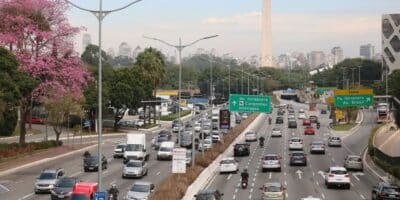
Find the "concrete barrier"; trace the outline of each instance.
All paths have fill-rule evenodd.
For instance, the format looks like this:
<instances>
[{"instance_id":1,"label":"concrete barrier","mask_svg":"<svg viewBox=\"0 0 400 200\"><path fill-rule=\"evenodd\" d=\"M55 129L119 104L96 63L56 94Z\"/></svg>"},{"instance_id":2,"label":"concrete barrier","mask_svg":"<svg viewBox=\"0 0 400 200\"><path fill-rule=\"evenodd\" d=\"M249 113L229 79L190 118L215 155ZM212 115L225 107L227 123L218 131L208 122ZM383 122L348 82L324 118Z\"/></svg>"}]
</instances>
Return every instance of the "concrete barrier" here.
<instances>
[{"instance_id":1,"label":"concrete barrier","mask_svg":"<svg viewBox=\"0 0 400 200\"><path fill-rule=\"evenodd\" d=\"M197 178L188 188L182 200L190 200L194 199L194 195L199 191L206 187L209 182L213 179L213 177L217 175L219 164L222 159L223 158L227 156L232 156L233 152L233 145L239 142L244 141L245 133L251 130L255 131L258 126L263 122L265 122L266 116L265 114L260 114L232 143L229 147L212 162L208 167L203 170Z\"/></svg>"}]
</instances>

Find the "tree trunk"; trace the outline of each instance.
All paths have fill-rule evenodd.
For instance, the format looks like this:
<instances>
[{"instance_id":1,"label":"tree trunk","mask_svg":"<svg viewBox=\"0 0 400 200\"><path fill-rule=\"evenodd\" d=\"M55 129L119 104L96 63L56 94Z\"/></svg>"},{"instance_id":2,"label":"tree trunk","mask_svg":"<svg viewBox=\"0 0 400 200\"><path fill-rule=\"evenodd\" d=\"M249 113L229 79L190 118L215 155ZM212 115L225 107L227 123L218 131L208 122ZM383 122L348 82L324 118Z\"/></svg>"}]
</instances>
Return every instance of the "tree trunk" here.
<instances>
[{"instance_id":1,"label":"tree trunk","mask_svg":"<svg viewBox=\"0 0 400 200\"><path fill-rule=\"evenodd\" d=\"M56 141L58 145L59 141L59 138L62 132L61 126L63 125L58 126L60 125L55 125L54 124L53 129L56 135Z\"/></svg>"},{"instance_id":2,"label":"tree trunk","mask_svg":"<svg viewBox=\"0 0 400 200\"><path fill-rule=\"evenodd\" d=\"M29 118L30 108L29 102L27 99L29 98L22 98L21 103L21 116L19 124L20 131L19 142L21 145L24 144L25 144L26 128L26 120L28 116Z\"/></svg>"}]
</instances>

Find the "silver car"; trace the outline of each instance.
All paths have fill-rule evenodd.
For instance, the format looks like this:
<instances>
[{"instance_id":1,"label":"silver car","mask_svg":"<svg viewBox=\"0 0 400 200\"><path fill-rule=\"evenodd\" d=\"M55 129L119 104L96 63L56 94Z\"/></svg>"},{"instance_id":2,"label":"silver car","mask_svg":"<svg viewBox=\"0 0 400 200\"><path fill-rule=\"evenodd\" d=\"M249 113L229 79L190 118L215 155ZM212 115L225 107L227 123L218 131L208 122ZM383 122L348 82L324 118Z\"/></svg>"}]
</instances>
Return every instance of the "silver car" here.
<instances>
[{"instance_id":1,"label":"silver car","mask_svg":"<svg viewBox=\"0 0 400 200\"><path fill-rule=\"evenodd\" d=\"M136 181L132 186L128 192L127 191L126 198L124 199L131 200L147 200L152 192L154 191L154 184L153 184L149 182L140 181Z\"/></svg>"},{"instance_id":2,"label":"silver car","mask_svg":"<svg viewBox=\"0 0 400 200\"><path fill-rule=\"evenodd\" d=\"M363 162L361 157L357 155L347 155L344 161L344 167L348 170L356 170L363 171Z\"/></svg>"},{"instance_id":3,"label":"silver car","mask_svg":"<svg viewBox=\"0 0 400 200\"><path fill-rule=\"evenodd\" d=\"M310 152L311 154L316 153L320 153L325 154L325 145L323 141L317 140L315 140L310 143Z\"/></svg>"},{"instance_id":4,"label":"silver car","mask_svg":"<svg viewBox=\"0 0 400 200\"><path fill-rule=\"evenodd\" d=\"M328 138L328 146L331 147L341 147L342 144L341 139L340 137L338 137L332 136Z\"/></svg>"},{"instance_id":5,"label":"silver car","mask_svg":"<svg viewBox=\"0 0 400 200\"><path fill-rule=\"evenodd\" d=\"M64 174L64 173L63 169L59 168L61 169L47 169L42 171L40 175L36 180L35 184L34 185L34 190L37 195L37 193L46 192L50 192L54 187L57 182Z\"/></svg>"},{"instance_id":6,"label":"silver car","mask_svg":"<svg viewBox=\"0 0 400 200\"><path fill-rule=\"evenodd\" d=\"M253 141L257 141L257 133L253 131L248 131L250 132L245 133L245 141L248 142Z\"/></svg>"},{"instance_id":7,"label":"silver car","mask_svg":"<svg viewBox=\"0 0 400 200\"><path fill-rule=\"evenodd\" d=\"M148 171L147 163L141 160L130 160L124 167L123 169L122 178L133 177L142 177L146 175L147 175Z\"/></svg>"},{"instance_id":8,"label":"silver car","mask_svg":"<svg viewBox=\"0 0 400 200\"><path fill-rule=\"evenodd\" d=\"M265 183L262 188L260 188L262 191L262 199L265 200L285 200L285 196L284 192L285 188L281 183L273 182L275 183Z\"/></svg>"}]
</instances>

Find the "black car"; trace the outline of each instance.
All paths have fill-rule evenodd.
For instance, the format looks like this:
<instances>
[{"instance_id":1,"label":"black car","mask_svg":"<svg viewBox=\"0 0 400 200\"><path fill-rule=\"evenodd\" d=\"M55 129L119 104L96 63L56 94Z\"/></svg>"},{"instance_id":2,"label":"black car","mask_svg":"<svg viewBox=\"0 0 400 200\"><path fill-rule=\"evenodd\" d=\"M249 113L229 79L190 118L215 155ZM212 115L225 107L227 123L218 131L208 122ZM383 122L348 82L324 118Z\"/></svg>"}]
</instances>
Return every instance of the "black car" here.
<instances>
[{"instance_id":1,"label":"black car","mask_svg":"<svg viewBox=\"0 0 400 200\"><path fill-rule=\"evenodd\" d=\"M158 134L159 137L167 137L169 141L171 139L172 135L170 131L165 130L161 130Z\"/></svg>"},{"instance_id":2,"label":"black car","mask_svg":"<svg viewBox=\"0 0 400 200\"><path fill-rule=\"evenodd\" d=\"M295 129L297 128L297 122L295 121L288 121L288 128Z\"/></svg>"},{"instance_id":3,"label":"black car","mask_svg":"<svg viewBox=\"0 0 400 200\"><path fill-rule=\"evenodd\" d=\"M385 182L381 182L377 184L379 185L374 186L372 192L372 200L399 200L400 198L400 189L398 186Z\"/></svg>"},{"instance_id":4,"label":"black car","mask_svg":"<svg viewBox=\"0 0 400 200\"><path fill-rule=\"evenodd\" d=\"M309 118L311 123L318 123L318 117L313 115L312 114Z\"/></svg>"},{"instance_id":5,"label":"black car","mask_svg":"<svg viewBox=\"0 0 400 200\"><path fill-rule=\"evenodd\" d=\"M284 121L283 117L279 116L276 118L276 119L275 123L278 124L283 124L284 122Z\"/></svg>"},{"instance_id":6,"label":"black car","mask_svg":"<svg viewBox=\"0 0 400 200\"><path fill-rule=\"evenodd\" d=\"M302 151L293 151L290 155L290 164L291 166L296 165L300 165L305 166L307 165L307 161L306 154Z\"/></svg>"},{"instance_id":7,"label":"black car","mask_svg":"<svg viewBox=\"0 0 400 200\"><path fill-rule=\"evenodd\" d=\"M244 143L238 143L234 145L234 154L235 158L237 156L249 156L250 154L250 144Z\"/></svg>"},{"instance_id":8,"label":"black car","mask_svg":"<svg viewBox=\"0 0 400 200\"><path fill-rule=\"evenodd\" d=\"M327 114L327 110L323 109L322 109L320 113L323 114Z\"/></svg>"},{"instance_id":9,"label":"black car","mask_svg":"<svg viewBox=\"0 0 400 200\"><path fill-rule=\"evenodd\" d=\"M83 161L84 163L84 172L93 171L97 171L98 169L99 157L97 156L92 156L94 155L86 157L85 157ZM105 156L102 156L102 169L107 169L107 164L108 164L107 160Z\"/></svg>"},{"instance_id":10,"label":"black car","mask_svg":"<svg viewBox=\"0 0 400 200\"><path fill-rule=\"evenodd\" d=\"M285 114L285 110L281 109L280 108L277 112L277 113L279 116L283 116Z\"/></svg>"},{"instance_id":11,"label":"black car","mask_svg":"<svg viewBox=\"0 0 400 200\"><path fill-rule=\"evenodd\" d=\"M77 178L71 177L65 177L60 179L59 179L52 190L51 191L51 199L54 200L65 200L69 198L70 194L72 191L74 185L78 182L79 182Z\"/></svg>"},{"instance_id":12,"label":"black car","mask_svg":"<svg viewBox=\"0 0 400 200\"><path fill-rule=\"evenodd\" d=\"M195 196L194 194L195 199L198 200L222 200L222 196L225 195L217 190L213 189L207 189L205 190L199 191Z\"/></svg>"}]
</instances>

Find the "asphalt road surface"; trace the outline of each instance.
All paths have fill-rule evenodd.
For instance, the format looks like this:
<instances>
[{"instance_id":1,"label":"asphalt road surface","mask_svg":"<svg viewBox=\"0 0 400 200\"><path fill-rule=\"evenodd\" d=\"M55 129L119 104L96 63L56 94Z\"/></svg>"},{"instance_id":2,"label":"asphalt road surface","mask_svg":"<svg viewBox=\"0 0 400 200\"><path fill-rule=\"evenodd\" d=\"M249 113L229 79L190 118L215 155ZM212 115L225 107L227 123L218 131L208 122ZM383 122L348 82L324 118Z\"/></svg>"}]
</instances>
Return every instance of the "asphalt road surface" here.
<instances>
[{"instance_id":1,"label":"asphalt road surface","mask_svg":"<svg viewBox=\"0 0 400 200\"><path fill-rule=\"evenodd\" d=\"M364 110L364 119L359 129L353 134L340 135L343 137L343 145L341 148L335 147L326 147L326 154L309 154L309 143L315 139L321 139L327 142L327 139L331 134L328 128L330 120L327 115L318 115L321 122L321 128L317 130L315 135L304 135L304 128L301 120L298 120L298 129L287 129L287 111L284 117L284 124L274 124L274 119L272 125L264 124L258 131L258 136L263 135L266 139L264 148L260 148L258 142L251 143L251 155L248 157L238 157L240 171L247 167L249 174L249 181L247 189L240 188L240 173L234 174L226 174L218 175L211 181L207 187L220 190L224 195L224 199L242 200L249 199L260 200L262 192L259 188L266 182L280 182L286 187L285 198L291 200L297 200L311 195L322 199L335 200L344 200L371 199L371 188L380 180L365 168L363 172L351 172L351 190L335 189L327 189L324 183L324 171L331 166L343 166L343 162L346 155L351 154L361 155L368 143L368 137L372 128L375 126L374 115L373 111ZM304 139L304 150L307 155L308 162L306 167L289 166L289 160L288 139L293 136L298 136ZM261 172L261 157L268 153L276 153L282 156L281 162L282 168L282 172ZM283 135L281 138L271 138L270 134L273 127L281 127ZM296 114L300 107L305 108L304 105L288 102L295 106ZM276 116L276 108L273 113L273 120Z\"/></svg>"}]
</instances>

